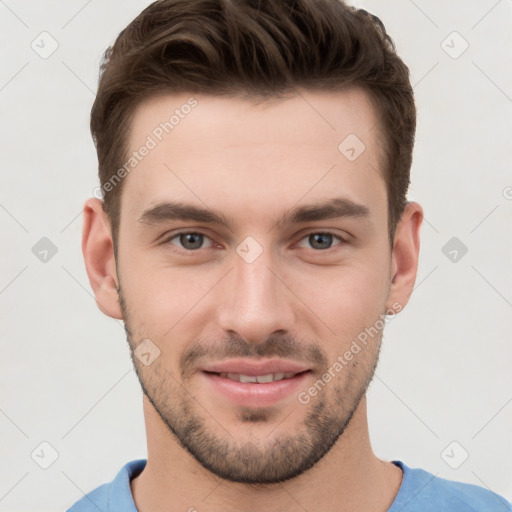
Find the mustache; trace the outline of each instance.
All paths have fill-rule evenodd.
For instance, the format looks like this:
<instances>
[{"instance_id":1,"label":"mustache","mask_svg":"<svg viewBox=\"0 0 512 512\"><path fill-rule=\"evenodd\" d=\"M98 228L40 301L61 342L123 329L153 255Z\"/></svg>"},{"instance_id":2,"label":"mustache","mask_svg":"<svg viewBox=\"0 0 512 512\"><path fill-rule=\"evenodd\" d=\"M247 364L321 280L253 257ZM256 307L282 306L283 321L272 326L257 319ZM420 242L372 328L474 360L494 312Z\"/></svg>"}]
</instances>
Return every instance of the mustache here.
<instances>
[{"instance_id":1,"label":"mustache","mask_svg":"<svg viewBox=\"0 0 512 512\"><path fill-rule=\"evenodd\" d=\"M310 343L306 344L300 343L293 337L288 334L282 335L272 334L263 343L248 342L236 334L228 337L221 341L210 342L203 340L196 341L185 350L180 359L180 367L183 377L199 365L199 361L219 361L231 358L249 358L258 359L278 357L305 363L312 363L316 366L322 368L328 366L328 357L318 344Z\"/></svg>"},{"instance_id":2,"label":"mustache","mask_svg":"<svg viewBox=\"0 0 512 512\"><path fill-rule=\"evenodd\" d=\"M180 372L183 379L192 374L201 362L207 362L220 361L232 358L247 358L258 359L278 357L277 358L291 359L299 363L310 364L318 368L328 368L328 358L326 352L322 349L321 344L313 342L300 342L290 333L276 333L272 334L262 342L249 342L235 332L221 340L209 340L204 338L196 340L182 354L179 361ZM129 317L127 305L121 292L119 296L119 302L123 315L124 327L129 345L133 345L134 332L129 326ZM161 351L166 343L172 343L172 340L163 341L151 340L156 341ZM148 337L141 336L141 340Z\"/></svg>"}]
</instances>

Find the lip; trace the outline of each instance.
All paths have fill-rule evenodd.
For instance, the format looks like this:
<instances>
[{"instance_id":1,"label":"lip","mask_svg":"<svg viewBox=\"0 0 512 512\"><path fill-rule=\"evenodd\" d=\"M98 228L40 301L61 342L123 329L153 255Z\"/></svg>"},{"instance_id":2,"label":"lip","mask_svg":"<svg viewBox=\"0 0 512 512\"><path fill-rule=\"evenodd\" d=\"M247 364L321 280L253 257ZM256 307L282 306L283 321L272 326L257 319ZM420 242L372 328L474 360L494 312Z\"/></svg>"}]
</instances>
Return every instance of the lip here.
<instances>
[{"instance_id":1,"label":"lip","mask_svg":"<svg viewBox=\"0 0 512 512\"><path fill-rule=\"evenodd\" d=\"M231 359L225 361L209 364L199 369L205 372L220 373L237 373L249 376L256 376L267 375L271 373L301 373L311 369L311 368L292 361L288 361L280 359L261 361L251 361L247 359Z\"/></svg>"},{"instance_id":2,"label":"lip","mask_svg":"<svg viewBox=\"0 0 512 512\"><path fill-rule=\"evenodd\" d=\"M271 406L293 394L296 395L300 387L304 387L304 382L311 375L311 371L305 371L293 377L269 383L244 383L235 381L219 375L215 373L209 373L206 371L200 371L200 376L206 380L205 384L216 393L223 395L236 405L240 406L265 407ZM236 373L244 373L242 372L233 372Z\"/></svg>"}]
</instances>

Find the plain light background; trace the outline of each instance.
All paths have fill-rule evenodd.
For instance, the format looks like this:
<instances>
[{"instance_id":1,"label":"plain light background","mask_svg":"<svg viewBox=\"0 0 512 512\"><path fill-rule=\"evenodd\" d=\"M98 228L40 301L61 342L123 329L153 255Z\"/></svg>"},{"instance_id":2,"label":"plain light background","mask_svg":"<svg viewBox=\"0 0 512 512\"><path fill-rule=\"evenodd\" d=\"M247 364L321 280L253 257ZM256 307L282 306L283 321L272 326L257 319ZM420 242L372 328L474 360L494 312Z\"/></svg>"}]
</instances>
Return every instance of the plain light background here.
<instances>
[{"instance_id":1,"label":"plain light background","mask_svg":"<svg viewBox=\"0 0 512 512\"><path fill-rule=\"evenodd\" d=\"M112 479L127 461L147 457L140 385L134 372L122 324L102 315L96 307L85 271L80 247L82 205L98 184L95 151L87 125L96 87L101 54L123 27L150 2L139 0L2 1L0 5L2 64L0 83L2 174L0 204L2 252L0 282L1 331L0 404L0 433L2 452L0 471L0 511L62 511L95 487ZM512 500L512 378L511 374L512 262L512 181L510 148L512 101L512 4L510 0L393 1L361 0L356 4L380 16L411 71L418 109L418 129L409 198L421 203L425 211L417 286L406 309L386 327L379 368L368 393L370 432L375 454L386 460L398 459L413 467L422 467L441 477L481 485ZM46 236L58 251L41 262L37 244ZM41 442L49 443L59 456L46 470L39 466L52 461L53 450ZM43 59L54 43L59 47Z\"/></svg>"}]
</instances>

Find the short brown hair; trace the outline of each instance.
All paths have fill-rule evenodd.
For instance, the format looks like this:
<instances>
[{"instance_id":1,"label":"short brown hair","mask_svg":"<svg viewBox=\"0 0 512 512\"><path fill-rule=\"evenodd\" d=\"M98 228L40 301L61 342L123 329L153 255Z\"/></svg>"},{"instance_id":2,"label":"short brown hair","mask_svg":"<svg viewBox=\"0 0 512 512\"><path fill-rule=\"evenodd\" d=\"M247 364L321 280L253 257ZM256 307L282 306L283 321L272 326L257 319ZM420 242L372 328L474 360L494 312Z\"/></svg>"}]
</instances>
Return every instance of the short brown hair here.
<instances>
[{"instance_id":1,"label":"short brown hair","mask_svg":"<svg viewBox=\"0 0 512 512\"><path fill-rule=\"evenodd\" d=\"M296 88L334 90L349 86L361 87L367 92L376 110L385 157L382 172L387 185L389 238L392 246L396 227L405 208L416 125L416 112L408 68L396 53L393 41L378 18L363 10L348 6L341 0L158 0L147 7L120 33L113 46L106 49L101 66L98 92L91 113L91 132L97 149L100 181L104 200L103 207L111 222L115 248L119 229L121 182L116 186L104 187L126 160L128 132L134 110L141 101L158 94L183 92L219 95L241 95L268 98L291 92Z\"/></svg>"}]
</instances>

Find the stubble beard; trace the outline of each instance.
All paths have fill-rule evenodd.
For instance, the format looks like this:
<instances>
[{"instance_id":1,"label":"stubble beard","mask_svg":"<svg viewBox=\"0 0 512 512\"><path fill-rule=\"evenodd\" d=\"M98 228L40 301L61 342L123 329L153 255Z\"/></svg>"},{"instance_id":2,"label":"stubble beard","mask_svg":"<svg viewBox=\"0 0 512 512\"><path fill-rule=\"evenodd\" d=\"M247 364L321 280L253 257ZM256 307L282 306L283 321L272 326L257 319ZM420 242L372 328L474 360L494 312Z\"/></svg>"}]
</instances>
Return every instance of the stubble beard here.
<instances>
[{"instance_id":1,"label":"stubble beard","mask_svg":"<svg viewBox=\"0 0 512 512\"><path fill-rule=\"evenodd\" d=\"M223 428L215 418L215 411L208 410L207 404L202 403L189 392L187 379L182 382L161 364L162 358L157 359L151 366L145 367L134 354L137 342L148 337L134 331L129 316L129 310L121 290L119 288L119 298L133 364L144 394L179 445L190 453L203 467L222 479L260 487L287 481L300 475L311 468L329 452L344 433L368 388L372 380L378 363L382 334L363 350L369 350L367 357L343 368L348 374L343 385L334 381L328 384L305 406L297 401L296 408L305 407L310 408L300 425L293 429L295 433L279 432L279 419L273 431L271 441L264 436L245 441L238 441ZM237 420L242 424L267 423L270 427L273 418L281 416L275 408L254 408L244 407L237 410ZM157 346L162 347L166 344L153 339Z\"/></svg>"}]
</instances>

